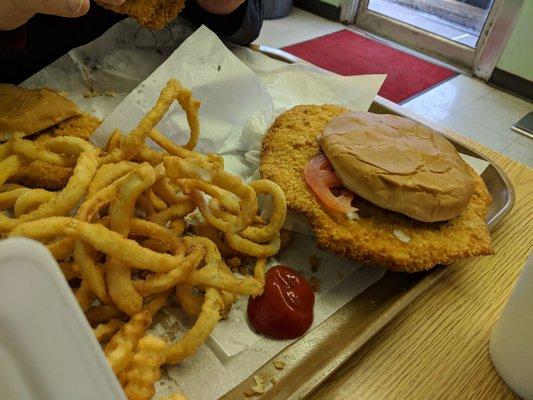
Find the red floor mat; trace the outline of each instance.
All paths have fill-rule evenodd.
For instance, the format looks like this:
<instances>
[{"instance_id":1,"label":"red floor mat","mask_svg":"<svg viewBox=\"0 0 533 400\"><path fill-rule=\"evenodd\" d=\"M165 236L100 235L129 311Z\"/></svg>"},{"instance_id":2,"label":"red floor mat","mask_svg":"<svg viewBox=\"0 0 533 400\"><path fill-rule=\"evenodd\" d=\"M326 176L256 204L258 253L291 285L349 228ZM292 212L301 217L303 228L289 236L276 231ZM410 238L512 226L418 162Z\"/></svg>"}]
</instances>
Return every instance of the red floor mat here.
<instances>
[{"instance_id":1,"label":"red floor mat","mask_svg":"<svg viewBox=\"0 0 533 400\"><path fill-rule=\"evenodd\" d=\"M321 37L286 47L283 50L327 70L343 75L354 75L384 73L388 75L379 93L382 96L397 103L400 103L421 92L455 75L454 71L434 64L348 30L344 29Z\"/></svg>"}]
</instances>

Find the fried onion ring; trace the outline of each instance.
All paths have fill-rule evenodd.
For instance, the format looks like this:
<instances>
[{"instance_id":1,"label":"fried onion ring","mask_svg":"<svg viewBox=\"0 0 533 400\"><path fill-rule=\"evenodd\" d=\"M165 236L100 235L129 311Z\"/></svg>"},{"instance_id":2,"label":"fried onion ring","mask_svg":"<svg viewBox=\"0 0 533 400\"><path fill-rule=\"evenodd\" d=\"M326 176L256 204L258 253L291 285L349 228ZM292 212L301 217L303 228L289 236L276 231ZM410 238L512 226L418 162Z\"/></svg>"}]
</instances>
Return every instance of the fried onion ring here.
<instances>
[{"instance_id":1,"label":"fried onion ring","mask_svg":"<svg viewBox=\"0 0 533 400\"><path fill-rule=\"evenodd\" d=\"M168 346L165 350L166 362L171 364L175 364L183 360L194 353L199 346L207 339L222 316L222 312L224 305L219 291L212 288L206 290L205 300L202 306L201 312L192 328L177 342Z\"/></svg>"}]
</instances>

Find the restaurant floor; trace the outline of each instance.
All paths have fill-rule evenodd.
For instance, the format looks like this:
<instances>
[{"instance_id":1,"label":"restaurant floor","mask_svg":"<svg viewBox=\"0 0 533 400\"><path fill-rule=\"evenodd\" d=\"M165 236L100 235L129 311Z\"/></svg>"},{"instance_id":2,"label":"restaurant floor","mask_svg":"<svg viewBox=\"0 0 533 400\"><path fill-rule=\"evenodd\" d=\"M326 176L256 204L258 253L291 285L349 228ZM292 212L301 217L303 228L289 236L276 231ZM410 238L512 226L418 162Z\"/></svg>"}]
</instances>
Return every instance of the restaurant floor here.
<instances>
[{"instance_id":1,"label":"restaurant floor","mask_svg":"<svg viewBox=\"0 0 533 400\"><path fill-rule=\"evenodd\" d=\"M423 116L438 122L442 125L502 153L506 156L533 167L533 140L511 130L511 126L533 109L533 104L490 86L478 79L461 74L406 102L402 105ZM294 7L292 14L282 19L265 21L261 34L256 43L273 47L280 48L334 32L347 27L343 24L332 22Z\"/></svg>"}]
</instances>

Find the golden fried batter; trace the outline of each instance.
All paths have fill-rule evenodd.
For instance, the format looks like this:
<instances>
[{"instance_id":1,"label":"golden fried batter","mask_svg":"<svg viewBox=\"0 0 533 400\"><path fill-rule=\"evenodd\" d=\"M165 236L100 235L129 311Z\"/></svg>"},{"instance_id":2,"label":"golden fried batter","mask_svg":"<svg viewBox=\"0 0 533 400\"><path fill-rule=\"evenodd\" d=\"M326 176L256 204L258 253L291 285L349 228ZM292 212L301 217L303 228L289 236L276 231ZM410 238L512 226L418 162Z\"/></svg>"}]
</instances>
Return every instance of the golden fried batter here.
<instances>
[{"instance_id":1,"label":"golden fried batter","mask_svg":"<svg viewBox=\"0 0 533 400\"><path fill-rule=\"evenodd\" d=\"M43 188L49 190L60 190L65 186L72 174L73 168L67 167L63 167L36 160L21 168L10 180L10 182L21 184L27 187L34 188ZM82 114L68 119L54 126L42 131L36 139L38 141L44 137L65 136L73 136L88 140L102 121L88 114Z\"/></svg>"},{"instance_id":2,"label":"golden fried batter","mask_svg":"<svg viewBox=\"0 0 533 400\"><path fill-rule=\"evenodd\" d=\"M263 178L273 180L284 190L289 208L306 216L314 229L318 246L333 253L353 259L359 262L380 265L392 270L410 272L426 270L438 264L449 264L467 257L492 254L490 238L485 219L491 199L483 180L469 167L470 173L474 179L474 193L469 203L461 215L449 221L436 223L423 223L400 214L382 209L356 196L353 205L358 208L359 219L350 221L345 215L328 209L322 205L307 185L304 176L304 170L308 162L321 151L317 139L330 120L348 110L332 105L315 106L315 105L295 107L278 117L263 140L260 171ZM406 243L397 237L405 239L404 234L410 239Z\"/></svg>"},{"instance_id":3,"label":"golden fried batter","mask_svg":"<svg viewBox=\"0 0 533 400\"><path fill-rule=\"evenodd\" d=\"M37 160L21 168L10 180L10 182L20 184L30 188L41 188L49 190L60 190L66 185L73 172L73 168L57 166L49 163Z\"/></svg>"},{"instance_id":4,"label":"golden fried batter","mask_svg":"<svg viewBox=\"0 0 533 400\"><path fill-rule=\"evenodd\" d=\"M50 128L41 131L42 134L47 134L53 136L72 136L81 138L87 141L102 122L97 118L88 114L83 114L81 115L70 118Z\"/></svg>"},{"instance_id":5,"label":"golden fried batter","mask_svg":"<svg viewBox=\"0 0 533 400\"><path fill-rule=\"evenodd\" d=\"M113 6L103 3L99 3L100 5L117 13L126 14L133 18L141 25L150 29L161 29L177 16L184 7L185 5L185 0L126 0L126 2L119 6Z\"/></svg>"},{"instance_id":6,"label":"golden fried batter","mask_svg":"<svg viewBox=\"0 0 533 400\"><path fill-rule=\"evenodd\" d=\"M223 258L230 258L235 256L242 255L240 253L230 248L228 244L224 240L224 233L220 231L214 227L205 222L192 225L192 231L194 235L203 236L208 238L214 242L217 246Z\"/></svg>"}]
</instances>

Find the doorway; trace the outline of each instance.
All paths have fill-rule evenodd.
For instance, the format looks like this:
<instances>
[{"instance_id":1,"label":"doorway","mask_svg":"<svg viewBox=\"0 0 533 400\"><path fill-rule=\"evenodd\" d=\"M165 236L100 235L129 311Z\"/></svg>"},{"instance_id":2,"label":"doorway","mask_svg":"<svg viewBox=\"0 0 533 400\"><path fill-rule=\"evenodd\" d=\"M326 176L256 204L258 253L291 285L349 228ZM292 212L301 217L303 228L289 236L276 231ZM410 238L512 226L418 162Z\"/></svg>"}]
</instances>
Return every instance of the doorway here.
<instances>
[{"instance_id":1,"label":"doorway","mask_svg":"<svg viewBox=\"0 0 533 400\"><path fill-rule=\"evenodd\" d=\"M343 0L342 5L342 13L344 21L352 23L357 27L412 49L460 67L472 70L480 77L487 79L495 65L510 33L524 0Z\"/></svg>"}]
</instances>

